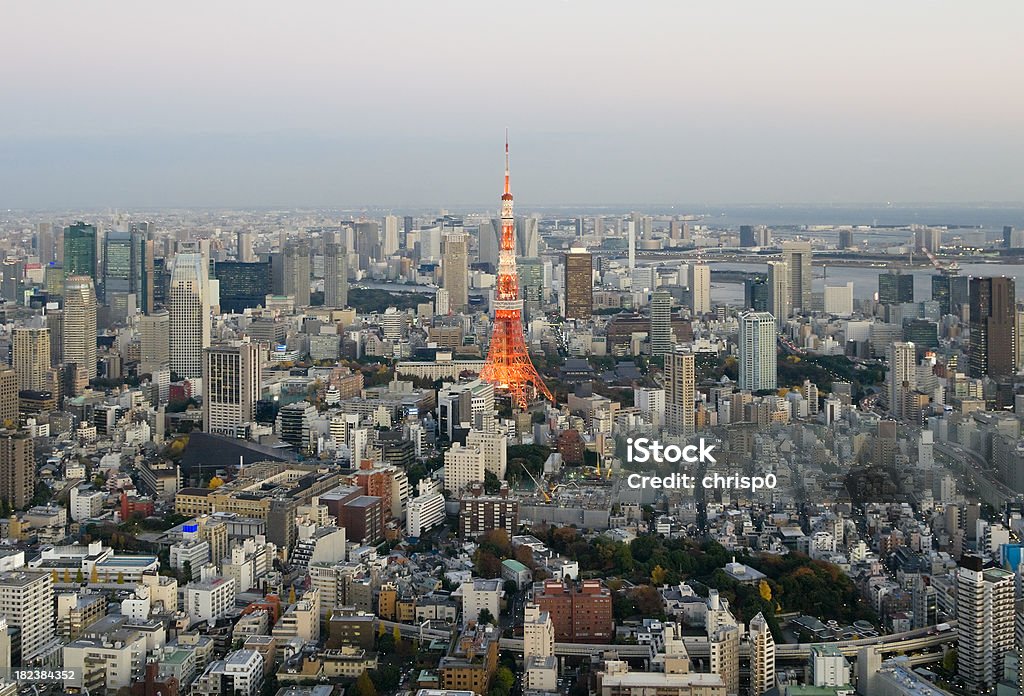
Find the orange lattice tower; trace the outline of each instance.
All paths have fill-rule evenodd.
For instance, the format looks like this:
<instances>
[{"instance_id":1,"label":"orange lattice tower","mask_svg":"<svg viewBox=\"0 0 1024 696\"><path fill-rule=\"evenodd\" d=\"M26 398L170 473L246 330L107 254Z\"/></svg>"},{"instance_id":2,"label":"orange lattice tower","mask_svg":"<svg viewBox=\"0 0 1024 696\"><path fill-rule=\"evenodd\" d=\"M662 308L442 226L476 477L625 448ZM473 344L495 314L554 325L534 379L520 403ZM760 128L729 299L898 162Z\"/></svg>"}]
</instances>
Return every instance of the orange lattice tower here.
<instances>
[{"instance_id":1,"label":"orange lattice tower","mask_svg":"<svg viewBox=\"0 0 1024 696\"><path fill-rule=\"evenodd\" d=\"M502 197L501 220L501 237L494 311L494 323L487 360L480 373L480 378L494 385L501 391L508 393L512 401L520 410L525 410L530 400L541 394L553 402L553 396L530 360L525 340L522 319L523 302L519 295L519 285L515 257L516 253L515 224L513 213L513 197L510 191L510 180L508 139L506 134L505 152L506 158L504 193Z\"/></svg>"}]
</instances>

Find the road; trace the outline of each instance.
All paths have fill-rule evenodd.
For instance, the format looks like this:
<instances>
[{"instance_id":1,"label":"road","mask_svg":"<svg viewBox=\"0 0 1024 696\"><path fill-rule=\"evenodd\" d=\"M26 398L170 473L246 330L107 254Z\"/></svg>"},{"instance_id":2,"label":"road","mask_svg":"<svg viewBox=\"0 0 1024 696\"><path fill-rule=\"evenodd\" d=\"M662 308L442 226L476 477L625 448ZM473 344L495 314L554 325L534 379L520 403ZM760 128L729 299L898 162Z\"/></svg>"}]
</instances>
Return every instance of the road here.
<instances>
[{"instance_id":1,"label":"road","mask_svg":"<svg viewBox=\"0 0 1024 696\"><path fill-rule=\"evenodd\" d=\"M1017 498L1019 494L1008 487L997 479L995 472L988 468L988 463L978 454L958 444L937 442L933 445L938 451L951 461L951 466L961 474L971 476L977 486L979 495L984 501L1000 511L1004 506L1006 501Z\"/></svg>"}]
</instances>

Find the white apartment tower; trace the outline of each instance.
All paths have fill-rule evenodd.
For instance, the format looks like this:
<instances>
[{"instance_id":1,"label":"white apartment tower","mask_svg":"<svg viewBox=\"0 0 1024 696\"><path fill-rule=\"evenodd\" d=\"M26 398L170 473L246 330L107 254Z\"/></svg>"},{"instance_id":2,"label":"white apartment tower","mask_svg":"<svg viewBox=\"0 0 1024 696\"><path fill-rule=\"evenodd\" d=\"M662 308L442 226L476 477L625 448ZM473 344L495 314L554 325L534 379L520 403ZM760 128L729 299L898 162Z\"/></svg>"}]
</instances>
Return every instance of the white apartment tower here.
<instances>
[{"instance_id":1,"label":"white apartment tower","mask_svg":"<svg viewBox=\"0 0 1024 696\"><path fill-rule=\"evenodd\" d=\"M776 336L777 332L775 319L769 312L747 312L739 317L739 386L741 391L775 390L777 384Z\"/></svg>"},{"instance_id":2,"label":"white apartment tower","mask_svg":"<svg viewBox=\"0 0 1024 696\"><path fill-rule=\"evenodd\" d=\"M985 568L983 558L969 554L962 559L956 575L956 606L958 626L957 667L958 673L971 691L983 692L993 688L1002 676L1003 659L1014 647L1014 573L998 568Z\"/></svg>"},{"instance_id":3,"label":"white apartment tower","mask_svg":"<svg viewBox=\"0 0 1024 696\"><path fill-rule=\"evenodd\" d=\"M169 297L169 322L174 328L169 337L170 368L180 377L187 379L202 377L203 351L211 345L210 307L208 294L208 272L202 253L181 253L176 256L170 280Z\"/></svg>"},{"instance_id":4,"label":"white apartment tower","mask_svg":"<svg viewBox=\"0 0 1024 696\"><path fill-rule=\"evenodd\" d=\"M203 376L204 386L203 411L204 431L237 438L239 426L255 421L256 404L260 397L261 373L260 351L257 345L250 343L240 343L236 345L213 346L205 351Z\"/></svg>"}]
</instances>

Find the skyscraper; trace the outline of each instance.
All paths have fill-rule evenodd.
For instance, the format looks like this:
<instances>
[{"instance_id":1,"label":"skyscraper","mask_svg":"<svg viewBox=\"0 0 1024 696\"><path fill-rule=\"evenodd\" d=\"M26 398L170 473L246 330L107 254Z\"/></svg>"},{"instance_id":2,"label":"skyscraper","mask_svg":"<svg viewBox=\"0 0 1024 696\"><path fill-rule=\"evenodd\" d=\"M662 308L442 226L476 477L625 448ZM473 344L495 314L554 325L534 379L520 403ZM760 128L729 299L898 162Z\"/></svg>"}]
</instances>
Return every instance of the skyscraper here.
<instances>
[{"instance_id":1,"label":"skyscraper","mask_svg":"<svg viewBox=\"0 0 1024 696\"><path fill-rule=\"evenodd\" d=\"M497 230L501 224L491 220L484 220L480 222L478 230L478 262L482 264L489 264L492 269L497 269L499 251L499 244L497 236Z\"/></svg>"},{"instance_id":2,"label":"skyscraper","mask_svg":"<svg viewBox=\"0 0 1024 696\"><path fill-rule=\"evenodd\" d=\"M573 246L564 257L565 318L590 320L593 313L593 275L592 256L585 248Z\"/></svg>"},{"instance_id":3,"label":"skyscraper","mask_svg":"<svg viewBox=\"0 0 1024 696\"><path fill-rule=\"evenodd\" d=\"M40 264L44 267L55 261L56 256L54 230L52 223L46 222L36 224L36 250Z\"/></svg>"},{"instance_id":4,"label":"skyscraper","mask_svg":"<svg viewBox=\"0 0 1024 696\"><path fill-rule=\"evenodd\" d=\"M775 671L776 656L774 639L769 626L763 615L760 611L750 622L749 627L750 661L750 688L749 692L751 696L761 696L774 688L776 684Z\"/></svg>"},{"instance_id":5,"label":"skyscraper","mask_svg":"<svg viewBox=\"0 0 1024 696\"><path fill-rule=\"evenodd\" d=\"M10 428L16 427L19 421L19 414L20 408L18 378L17 373L12 368L2 367L0 371L0 425Z\"/></svg>"},{"instance_id":6,"label":"skyscraper","mask_svg":"<svg viewBox=\"0 0 1024 696\"><path fill-rule=\"evenodd\" d=\"M1015 289L1013 279L1004 277L972 278L970 280L970 330L969 375L974 378L1011 376L1016 372L1015 360L1016 352Z\"/></svg>"},{"instance_id":7,"label":"skyscraper","mask_svg":"<svg viewBox=\"0 0 1024 696\"><path fill-rule=\"evenodd\" d=\"M771 311L770 296L770 287L765 277L761 276L756 276L745 279L744 284L744 308L756 311Z\"/></svg>"},{"instance_id":8,"label":"skyscraper","mask_svg":"<svg viewBox=\"0 0 1024 696\"><path fill-rule=\"evenodd\" d=\"M170 313L166 310L156 310L139 318L140 352L141 358L139 369L140 374L153 374L162 369L168 369L170 365Z\"/></svg>"},{"instance_id":9,"label":"skyscraper","mask_svg":"<svg viewBox=\"0 0 1024 696\"><path fill-rule=\"evenodd\" d=\"M397 252L399 248L399 229L397 216L393 215L387 215L384 219L384 233L381 246L383 259L389 257Z\"/></svg>"},{"instance_id":10,"label":"skyscraper","mask_svg":"<svg viewBox=\"0 0 1024 696\"><path fill-rule=\"evenodd\" d=\"M946 271L931 276L931 295L933 300L939 303L940 313L944 315L952 314L959 316L961 311L961 307L969 302L969 278Z\"/></svg>"},{"instance_id":11,"label":"skyscraper","mask_svg":"<svg viewBox=\"0 0 1024 696\"><path fill-rule=\"evenodd\" d=\"M98 235L96 227L82 222L77 222L64 229L64 260L63 264L65 276L83 275L92 278L94 282L98 279Z\"/></svg>"},{"instance_id":12,"label":"skyscraper","mask_svg":"<svg viewBox=\"0 0 1024 696\"><path fill-rule=\"evenodd\" d=\"M324 302L326 307L341 308L348 306L348 256L346 247L335 238L325 244L324 265Z\"/></svg>"},{"instance_id":13,"label":"skyscraper","mask_svg":"<svg viewBox=\"0 0 1024 696\"><path fill-rule=\"evenodd\" d=\"M12 363L17 376L19 390L43 391L49 388L48 374L51 368L50 332L48 328L26 327L15 327L12 332Z\"/></svg>"},{"instance_id":14,"label":"skyscraper","mask_svg":"<svg viewBox=\"0 0 1024 696\"><path fill-rule=\"evenodd\" d=\"M896 420L905 420L907 416L907 410L906 406L907 396L916 389L916 348L914 343L908 342L896 342L891 345L889 359L890 364L887 376L887 389L890 413Z\"/></svg>"},{"instance_id":15,"label":"skyscraper","mask_svg":"<svg viewBox=\"0 0 1024 696\"><path fill-rule=\"evenodd\" d=\"M651 295L650 306L650 324L649 337L652 357L665 355L672 350L672 326L671 321L672 295L666 291L656 291Z\"/></svg>"},{"instance_id":16,"label":"skyscraper","mask_svg":"<svg viewBox=\"0 0 1024 696\"><path fill-rule=\"evenodd\" d=\"M853 248L854 244L853 230L850 228L844 228L839 230L838 244L838 248L844 250Z\"/></svg>"},{"instance_id":17,"label":"skyscraper","mask_svg":"<svg viewBox=\"0 0 1024 696\"><path fill-rule=\"evenodd\" d=\"M790 289L790 277L788 264L784 262L769 262L768 267L769 305L768 310L776 319L778 324L783 324L792 313L792 299Z\"/></svg>"},{"instance_id":18,"label":"skyscraper","mask_svg":"<svg viewBox=\"0 0 1024 696\"><path fill-rule=\"evenodd\" d=\"M210 310L207 285L207 271L202 253L182 253L175 257L170 283L168 307L170 324L173 328L169 338L170 367L180 378L189 379L202 377L203 350L211 344Z\"/></svg>"},{"instance_id":19,"label":"skyscraper","mask_svg":"<svg viewBox=\"0 0 1024 696\"><path fill-rule=\"evenodd\" d=\"M287 296L295 297L295 307L307 307L310 303L310 247L307 239L293 240L286 244L283 254L283 293Z\"/></svg>"},{"instance_id":20,"label":"skyscraper","mask_svg":"<svg viewBox=\"0 0 1024 696\"><path fill-rule=\"evenodd\" d=\"M776 346L777 329L774 317L768 312L748 312L739 316L739 388L743 391L775 390L777 384L777 369Z\"/></svg>"},{"instance_id":21,"label":"skyscraper","mask_svg":"<svg viewBox=\"0 0 1024 696\"><path fill-rule=\"evenodd\" d=\"M789 272L789 285L791 300L791 308L793 312L809 313L811 309L812 291L812 250L809 242L787 241L782 244L783 258L787 265Z\"/></svg>"},{"instance_id":22,"label":"skyscraper","mask_svg":"<svg viewBox=\"0 0 1024 696\"><path fill-rule=\"evenodd\" d=\"M628 248L628 269L631 273L635 269L636 251L636 236L637 232L635 223L632 221L627 222Z\"/></svg>"},{"instance_id":23,"label":"skyscraper","mask_svg":"<svg viewBox=\"0 0 1024 696\"><path fill-rule=\"evenodd\" d=\"M695 431L695 409L696 387L695 356L688 346L678 345L665 354L664 373L665 377L665 421L669 434L684 436L692 435Z\"/></svg>"},{"instance_id":24,"label":"skyscraper","mask_svg":"<svg viewBox=\"0 0 1024 696\"><path fill-rule=\"evenodd\" d=\"M957 672L972 692L983 692L994 687L1002 674L1004 656L1012 650L1014 642L1014 574L1000 568L985 568L984 560L980 556L968 555L962 558L956 574L957 648Z\"/></svg>"},{"instance_id":25,"label":"skyscraper","mask_svg":"<svg viewBox=\"0 0 1024 696\"><path fill-rule=\"evenodd\" d=\"M63 334L63 356L65 364L77 364L89 381L96 377L97 327L97 311L95 287L92 278L82 275L67 277L65 284Z\"/></svg>"},{"instance_id":26,"label":"skyscraper","mask_svg":"<svg viewBox=\"0 0 1024 696\"><path fill-rule=\"evenodd\" d=\"M257 261L251 232L239 230L236 235L236 253L235 257L239 262L246 263L251 263Z\"/></svg>"},{"instance_id":27,"label":"skyscraper","mask_svg":"<svg viewBox=\"0 0 1024 696\"><path fill-rule=\"evenodd\" d=\"M245 309L253 309L266 306L266 296L273 293L271 262L216 261L214 267L214 274L219 283L220 310L224 313L243 313Z\"/></svg>"},{"instance_id":28,"label":"skyscraper","mask_svg":"<svg viewBox=\"0 0 1024 696\"><path fill-rule=\"evenodd\" d=\"M901 304L914 302L914 278L912 274L903 274L898 269L878 274L878 300L880 304Z\"/></svg>"},{"instance_id":29,"label":"skyscraper","mask_svg":"<svg viewBox=\"0 0 1024 696\"><path fill-rule=\"evenodd\" d=\"M131 233L122 231L111 231L106 236L104 242L103 266L102 281L99 294L104 303L110 304L109 298L119 294L127 294L132 291L133 257L133 249Z\"/></svg>"},{"instance_id":30,"label":"skyscraper","mask_svg":"<svg viewBox=\"0 0 1024 696\"><path fill-rule=\"evenodd\" d=\"M538 220L533 217L527 217L525 218L519 218L516 222L516 235L518 246L518 255L525 258L534 258L538 256L539 250L539 237Z\"/></svg>"},{"instance_id":31,"label":"skyscraper","mask_svg":"<svg viewBox=\"0 0 1024 696\"><path fill-rule=\"evenodd\" d=\"M443 287L449 292L449 307L452 312L457 313L465 311L468 306L468 235L460 230L454 230L445 233L444 238L443 271Z\"/></svg>"},{"instance_id":32,"label":"skyscraper","mask_svg":"<svg viewBox=\"0 0 1024 696\"><path fill-rule=\"evenodd\" d=\"M513 405L524 411L533 395L541 395L553 401L550 391L531 362L525 340L522 321L523 302L519 293L519 282L516 266L516 226L513 211L513 197L510 191L510 176L508 143L506 139L505 151L506 161L501 217L502 227L498 274L494 304L494 323L487 358L480 372L480 379L509 394Z\"/></svg>"},{"instance_id":33,"label":"skyscraper","mask_svg":"<svg viewBox=\"0 0 1024 696\"><path fill-rule=\"evenodd\" d=\"M711 296L710 267L702 261L690 264L688 271L688 283L691 300L691 309L695 317L711 312Z\"/></svg>"},{"instance_id":34,"label":"skyscraper","mask_svg":"<svg viewBox=\"0 0 1024 696\"><path fill-rule=\"evenodd\" d=\"M207 432L232 437L239 437L239 427L256 419L256 404L260 397L260 384L261 366L258 345L250 343L240 343L236 345L214 346L205 350L204 369L203 429Z\"/></svg>"},{"instance_id":35,"label":"skyscraper","mask_svg":"<svg viewBox=\"0 0 1024 696\"><path fill-rule=\"evenodd\" d=\"M379 256L380 247L379 232L379 224L375 222L357 222L354 226L354 232L359 268L364 270L369 268L371 262L375 261Z\"/></svg>"},{"instance_id":36,"label":"skyscraper","mask_svg":"<svg viewBox=\"0 0 1024 696\"><path fill-rule=\"evenodd\" d=\"M25 510L30 504L35 490L35 462L33 454L33 440L26 432L5 429L0 431L0 498L13 510Z\"/></svg>"}]
</instances>

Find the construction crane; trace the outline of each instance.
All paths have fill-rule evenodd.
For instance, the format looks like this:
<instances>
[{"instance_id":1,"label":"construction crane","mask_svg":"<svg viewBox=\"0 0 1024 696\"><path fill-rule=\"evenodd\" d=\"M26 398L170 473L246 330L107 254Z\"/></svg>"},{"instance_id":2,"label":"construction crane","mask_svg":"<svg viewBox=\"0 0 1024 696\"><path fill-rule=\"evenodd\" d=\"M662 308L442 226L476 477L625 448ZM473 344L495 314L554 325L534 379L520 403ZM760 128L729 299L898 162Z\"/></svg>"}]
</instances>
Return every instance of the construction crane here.
<instances>
[{"instance_id":1,"label":"construction crane","mask_svg":"<svg viewBox=\"0 0 1024 696\"><path fill-rule=\"evenodd\" d=\"M521 463L521 466L535 484L539 492L544 496L545 502L549 503L553 502L551 496L546 489L525 465Z\"/></svg>"},{"instance_id":2,"label":"construction crane","mask_svg":"<svg viewBox=\"0 0 1024 696\"><path fill-rule=\"evenodd\" d=\"M944 266L930 250L923 246L919 248L926 256L935 269L935 270L944 275L952 275L954 276L959 274L960 268L956 262L953 262L946 266Z\"/></svg>"}]
</instances>

